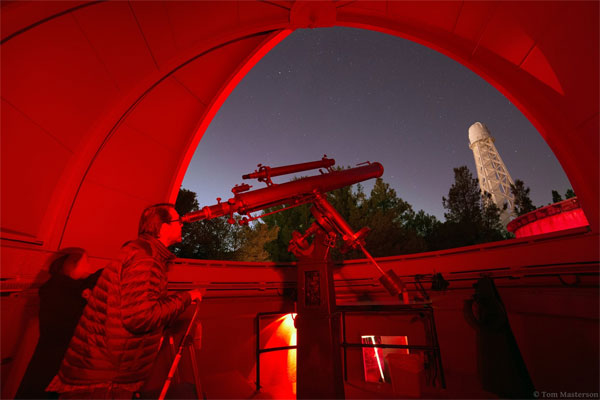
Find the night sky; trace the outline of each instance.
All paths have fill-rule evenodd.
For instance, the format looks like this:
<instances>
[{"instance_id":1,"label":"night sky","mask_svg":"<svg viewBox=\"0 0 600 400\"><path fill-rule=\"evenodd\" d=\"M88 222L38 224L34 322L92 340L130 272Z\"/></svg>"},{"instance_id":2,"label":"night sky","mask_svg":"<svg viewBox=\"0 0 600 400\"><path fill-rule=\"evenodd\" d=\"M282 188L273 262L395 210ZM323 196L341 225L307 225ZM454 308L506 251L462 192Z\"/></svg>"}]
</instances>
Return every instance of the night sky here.
<instances>
[{"instance_id":1,"label":"night sky","mask_svg":"<svg viewBox=\"0 0 600 400\"><path fill-rule=\"evenodd\" d=\"M255 170L258 162L272 167L320 159L324 154L336 160L336 165L351 166L368 160L381 162L386 170L382 178L395 189L399 197L410 203L416 211L421 209L443 221L442 196L446 196L453 181L453 168L466 164L476 177L473 155L468 146L468 127L478 121L486 124L496 140L495 144L513 179L522 179L531 189L530 196L537 207L551 202L551 190L556 188L562 195L571 186L558 161L531 123L503 95L477 75L455 61L426 47L401 38L372 31L336 27L323 29L304 29L295 31L262 59L240 83L224 104L204 134L183 181L183 187L197 192L200 207L215 204L215 197L232 198L231 187L242 182L241 175ZM291 178L279 176L274 182L285 182ZM363 182L368 193L373 183ZM265 185L251 182L256 189Z\"/></svg>"}]
</instances>

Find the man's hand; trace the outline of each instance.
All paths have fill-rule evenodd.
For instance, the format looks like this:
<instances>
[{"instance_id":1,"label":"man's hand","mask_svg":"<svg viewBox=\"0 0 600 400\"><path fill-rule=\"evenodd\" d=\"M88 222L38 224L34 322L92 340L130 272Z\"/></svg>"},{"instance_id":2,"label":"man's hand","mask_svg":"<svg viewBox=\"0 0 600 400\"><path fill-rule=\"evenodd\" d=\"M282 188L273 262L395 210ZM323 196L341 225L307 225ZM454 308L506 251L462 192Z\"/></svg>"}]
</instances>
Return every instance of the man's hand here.
<instances>
[{"instance_id":1,"label":"man's hand","mask_svg":"<svg viewBox=\"0 0 600 400\"><path fill-rule=\"evenodd\" d=\"M194 289L189 291L192 301L193 303L194 301L201 302L202 300L202 291L199 289Z\"/></svg>"}]
</instances>

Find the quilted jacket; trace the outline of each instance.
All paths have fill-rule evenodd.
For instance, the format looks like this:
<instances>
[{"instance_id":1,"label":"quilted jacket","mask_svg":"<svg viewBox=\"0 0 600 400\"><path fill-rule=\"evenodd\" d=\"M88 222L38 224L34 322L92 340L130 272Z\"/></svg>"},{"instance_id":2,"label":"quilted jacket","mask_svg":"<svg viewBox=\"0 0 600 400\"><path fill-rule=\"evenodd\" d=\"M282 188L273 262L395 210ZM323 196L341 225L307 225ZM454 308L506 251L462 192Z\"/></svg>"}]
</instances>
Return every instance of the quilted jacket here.
<instances>
[{"instance_id":1,"label":"quilted jacket","mask_svg":"<svg viewBox=\"0 0 600 400\"><path fill-rule=\"evenodd\" d=\"M191 302L191 296L186 292L167 294L166 262L175 256L160 242L151 236L142 235L136 240L127 243L122 247L118 260L109 264L100 277L85 308L63 360L58 376L63 384L93 386L104 383L125 384L143 381L149 374L158 351L164 327L178 316Z\"/></svg>"}]
</instances>

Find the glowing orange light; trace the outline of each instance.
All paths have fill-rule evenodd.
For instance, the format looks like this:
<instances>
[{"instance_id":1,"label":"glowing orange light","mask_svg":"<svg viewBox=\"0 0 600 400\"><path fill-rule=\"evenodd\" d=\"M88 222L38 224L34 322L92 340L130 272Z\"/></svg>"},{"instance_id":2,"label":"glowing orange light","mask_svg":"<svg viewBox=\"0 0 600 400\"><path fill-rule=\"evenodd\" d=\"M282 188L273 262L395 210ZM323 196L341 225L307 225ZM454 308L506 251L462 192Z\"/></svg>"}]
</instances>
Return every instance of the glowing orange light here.
<instances>
[{"instance_id":1,"label":"glowing orange light","mask_svg":"<svg viewBox=\"0 0 600 400\"><path fill-rule=\"evenodd\" d=\"M283 333L286 335L290 336L290 341L292 336L293 336L294 344L295 346L296 329L294 325L294 321L296 317L297 313L289 313L291 314L287 314L279 319L279 321L281 321L280 329L282 329Z\"/></svg>"},{"instance_id":2,"label":"glowing orange light","mask_svg":"<svg viewBox=\"0 0 600 400\"><path fill-rule=\"evenodd\" d=\"M270 377L263 372L263 381L279 387L274 392L277 398L289 398L290 395L296 396L296 364L297 360L296 349L287 350L287 356L282 351L279 356L271 353L271 360L276 363L272 366L278 370ZM264 347L265 349L274 347L293 346L297 345L297 332L294 325L295 313L291 313L279 317L262 330L271 332L269 337ZM282 365L284 361L286 364L286 370L284 376ZM287 383L281 379L287 379ZM287 389L283 389L287 386Z\"/></svg>"},{"instance_id":3,"label":"glowing orange light","mask_svg":"<svg viewBox=\"0 0 600 400\"><path fill-rule=\"evenodd\" d=\"M297 346L297 331L294 325L294 321L296 317L296 313L286 314L280 327L288 338L288 346ZM293 349L288 351L287 361L287 365L288 377L292 384L292 391L295 396L296 392L296 371L297 353L295 349Z\"/></svg>"}]
</instances>

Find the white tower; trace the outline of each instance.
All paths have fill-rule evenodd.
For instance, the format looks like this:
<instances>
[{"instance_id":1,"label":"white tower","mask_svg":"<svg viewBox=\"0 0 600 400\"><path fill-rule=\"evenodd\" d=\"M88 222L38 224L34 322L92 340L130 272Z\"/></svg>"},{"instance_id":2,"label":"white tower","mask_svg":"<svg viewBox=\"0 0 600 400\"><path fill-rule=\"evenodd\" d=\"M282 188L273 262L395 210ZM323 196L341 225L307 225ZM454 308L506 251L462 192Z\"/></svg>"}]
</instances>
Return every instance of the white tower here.
<instances>
[{"instance_id":1,"label":"white tower","mask_svg":"<svg viewBox=\"0 0 600 400\"><path fill-rule=\"evenodd\" d=\"M507 209L501 215L501 221L505 228L511 218L514 205L514 198L510 190L510 184L515 185L494 144L494 139L485 125L479 122L477 122L470 126L468 131L470 143L469 147L473 151L478 177L480 187L482 191L490 193L494 203L501 209L507 204Z\"/></svg>"}]
</instances>

